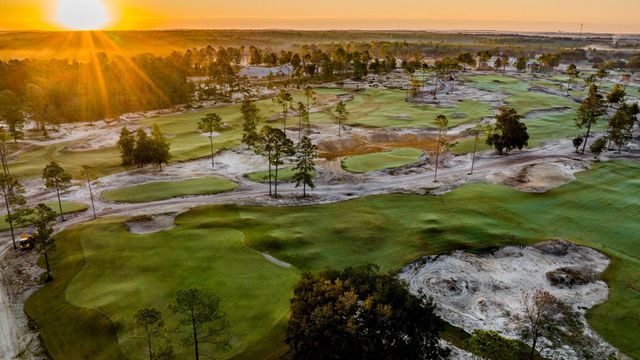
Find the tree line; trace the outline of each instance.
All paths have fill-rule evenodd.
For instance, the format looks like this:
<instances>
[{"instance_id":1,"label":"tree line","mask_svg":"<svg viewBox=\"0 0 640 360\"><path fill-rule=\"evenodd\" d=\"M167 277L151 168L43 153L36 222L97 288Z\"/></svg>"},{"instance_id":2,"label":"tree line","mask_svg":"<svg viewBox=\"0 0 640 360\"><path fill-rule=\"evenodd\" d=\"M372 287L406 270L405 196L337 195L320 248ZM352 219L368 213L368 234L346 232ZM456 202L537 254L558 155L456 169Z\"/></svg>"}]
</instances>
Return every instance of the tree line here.
<instances>
[{"instance_id":1,"label":"tree line","mask_svg":"<svg viewBox=\"0 0 640 360\"><path fill-rule=\"evenodd\" d=\"M89 62L81 62L61 60L11 60L6 62L0 61L0 115L5 121L14 123L16 128L22 129L25 119L34 120L46 136L46 126L63 122L84 121L93 121L118 116L123 113L171 107L189 102L193 94L193 85L187 78L188 69L184 68L182 63L173 57L158 57L147 53L129 58L117 56L109 57L105 54L99 54Z\"/></svg>"}]
</instances>

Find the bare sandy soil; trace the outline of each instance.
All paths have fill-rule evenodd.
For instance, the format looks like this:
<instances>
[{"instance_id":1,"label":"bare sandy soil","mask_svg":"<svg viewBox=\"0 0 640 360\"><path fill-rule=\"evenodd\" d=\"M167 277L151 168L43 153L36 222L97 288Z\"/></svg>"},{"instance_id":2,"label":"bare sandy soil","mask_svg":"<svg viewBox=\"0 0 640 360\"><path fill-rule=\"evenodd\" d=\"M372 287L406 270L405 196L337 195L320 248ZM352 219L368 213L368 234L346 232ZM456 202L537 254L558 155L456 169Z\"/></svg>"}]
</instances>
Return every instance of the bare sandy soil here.
<instances>
[{"instance_id":1,"label":"bare sandy soil","mask_svg":"<svg viewBox=\"0 0 640 360\"><path fill-rule=\"evenodd\" d=\"M174 222L176 214L157 214L155 215L151 215L134 217L127 220L124 224L128 231L135 234L149 234L171 229L175 227L175 223Z\"/></svg>"},{"instance_id":2,"label":"bare sandy soil","mask_svg":"<svg viewBox=\"0 0 640 360\"><path fill-rule=\"evenodd\" d=\"M0 245L0 286L0 324L0 359L14 359L35 360L46 359L38 337L38 332L29 326L29 322L24 312L23 307L24 302L39 286L43 270L35 265L38 254L32 253L15 252L10 242L5 242Z\"/></svg>"},{"instance_id":3,"label":"bare sandy soil","mask_svg":"<svg viewBox=\"0 0 640 360\"><path fill-rule=\"evenodd\" d=\"M444 255L426 257L402 270L399 276L408 283L412 293L423 292L433 297L438 306L438 314L448 321L470 332L476 329L496 330L504 336L518 338L518 315L523 316L522 294L537 289L546 290L579 313L586 328L586 348L594 354L619 354L616 350L588 328L584 315L588 309L607 300L608 288L605 282L599 280L599 276L609 265L608 257L590 248L577 246L567 242L555 240L528 247L505 247L492 254L480 255L459 251ZM543 354L551 358L574 359L582 358L568 346L557 349L544 349ZM572 269L584 275L579 281L564 273L563 269ZM549 280L554 273L557 277L566 276L554 284Z\"/></svg>"}]
</instances>

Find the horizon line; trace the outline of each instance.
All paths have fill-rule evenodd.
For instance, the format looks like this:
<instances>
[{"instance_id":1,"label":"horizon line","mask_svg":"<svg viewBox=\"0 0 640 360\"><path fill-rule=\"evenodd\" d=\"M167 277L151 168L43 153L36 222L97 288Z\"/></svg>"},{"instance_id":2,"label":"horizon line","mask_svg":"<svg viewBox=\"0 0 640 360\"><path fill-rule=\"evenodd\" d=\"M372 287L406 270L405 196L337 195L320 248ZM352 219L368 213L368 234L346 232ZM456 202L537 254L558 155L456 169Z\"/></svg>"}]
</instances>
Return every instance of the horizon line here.
<instances>
[{"instance_id":1,"label":"horizon line","mask_svg":"<svg viewBox=\"0 0 640 360\"><path fill-rule=\"evenodd\" d=\"M612 36L619 35L640 36L640 32L613 32L605 31L601 32L595 31L583 32L556 30L557 31L545 30L525 30L521 31L517 30L483 29L420 29L398 28L351 28L347 29L333 28L319 28L303 29L276 27L259 27L254 28L234 27L213 27L209 28L191 27L168 27L164 28L142 28L138 29L134 28L110 28L90 30L62 29L0 29L0 33L35 32L124 32L149 31L149 32L172 31L279 31L318 32L326 31L331 32L379 32L448 33L457 33L478 34L489 33L501 35L556 35L560 34L565 35L587 36L592 35L608 35Z\"/></svg>"}]
</instances>

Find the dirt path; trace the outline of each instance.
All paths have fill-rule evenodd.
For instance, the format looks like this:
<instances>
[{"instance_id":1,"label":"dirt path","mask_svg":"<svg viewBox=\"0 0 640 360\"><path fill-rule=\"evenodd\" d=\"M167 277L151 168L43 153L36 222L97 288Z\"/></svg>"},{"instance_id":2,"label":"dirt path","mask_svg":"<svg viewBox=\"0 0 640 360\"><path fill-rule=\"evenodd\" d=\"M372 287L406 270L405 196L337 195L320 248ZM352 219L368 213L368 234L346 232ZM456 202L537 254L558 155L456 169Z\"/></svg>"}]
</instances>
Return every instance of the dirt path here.
<instances>
[{"instance_id":1,"label":"dirt path","mask_svg":"<svg viewBox=\"0 0 640 360\"><path fill-rule=\"evenodd\" d=\"M18 340L18 331L14 316L11 310L11 303L8 296L2 272L0 272L0 300L0 353L3 359L12 359L19 353ZM0 259L4 258L5 252L13 250L11 245L5 242L0 245Z\"/></svg>"}]
</instances>

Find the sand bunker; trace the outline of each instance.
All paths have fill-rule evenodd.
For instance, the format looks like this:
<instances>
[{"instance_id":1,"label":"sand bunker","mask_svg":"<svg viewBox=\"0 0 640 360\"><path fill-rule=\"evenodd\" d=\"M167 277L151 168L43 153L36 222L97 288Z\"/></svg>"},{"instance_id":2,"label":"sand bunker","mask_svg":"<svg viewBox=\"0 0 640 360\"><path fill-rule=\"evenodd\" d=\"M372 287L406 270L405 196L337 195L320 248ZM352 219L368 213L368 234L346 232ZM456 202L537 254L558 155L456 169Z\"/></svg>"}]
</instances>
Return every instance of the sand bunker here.
<instances>
[{"instance_id":1,"label":"sand bunker","mask_svg":"<svg viewBox=\"0 0 640 360\"><path fill-rule=\"evenodd\" d=\"M145 215L132 217L124 223L126 227L131 233L138 234L151 234L176 227L174 222L176 214L159 214L157 215Z\"/></svg>"},{"instance_id":2,"label":"sand bunker","mask_svg":"<svg viewBox=\"0 0 640 360\"><path fill-rule=\"evenodd\" d=\"M578 246L564 241L554 240L527 247L506 246L493 254L477 255L459 251L447 255L426 257L402 270L399 276L408 283L411 291L415 293L422 292L433 297L438 306L437 313L451 323L470 332L476 329L495 330L508 337L517 338L516 315L523 314L522 295L523 291L532 292L535 288L547 291L582 314L588 309L607 300L608 288L605 282L599 280L599 276L609 265L608 257L590 248ZM585 331L594 352L612 353L617 351L587 327ZM555 355L565 359L578 357L571 349L561 348L545 355ZM576 274L585 274L575 279L568 279Z\"/></svg>"},{"instance_id":3,"label":"sand bunker","mask_svg":"<svg viewBox=\"0 0 640 360\"><path fill-rule=\"evenodd\" d=\"M583 162L567 160L549 163L542 163L530 165L513 169L497 170L488 175L486 179L489 182L503 184L512 187L521 191L542 193L576 180L574 173L587 169Z\"/></svg>"},{"instance_id":4,"label":"sand bunker","mask_svg":"<svg viewBox=\"0 0 640 360\"><path fill-rule=\"evenodd\" d=\"M433 134L426 131L418 131L412 132L407 130L403 132L397 131L378 130L378 131L369 133L353 134L347 137L337 138L322 140L317 143L320 157L327 159L332 159L349 156L379 152L395 148L414 148L422 150L428 153L435 152L437 140Z\"/></svg>"}]
</instances>

